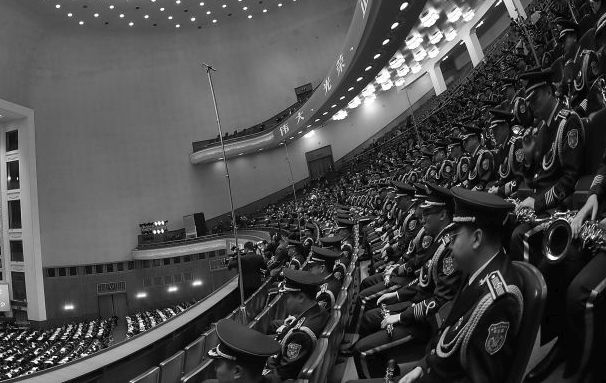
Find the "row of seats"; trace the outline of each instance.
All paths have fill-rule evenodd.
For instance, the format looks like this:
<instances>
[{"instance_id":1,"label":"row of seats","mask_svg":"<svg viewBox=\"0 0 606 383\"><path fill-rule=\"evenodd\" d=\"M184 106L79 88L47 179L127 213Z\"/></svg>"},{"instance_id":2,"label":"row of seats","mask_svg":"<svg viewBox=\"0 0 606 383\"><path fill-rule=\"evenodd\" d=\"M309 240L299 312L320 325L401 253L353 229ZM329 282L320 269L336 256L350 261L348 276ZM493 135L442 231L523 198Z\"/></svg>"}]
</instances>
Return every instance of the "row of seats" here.
<instances>
[{"instance_id":1,"label":"row of seats","mask_svg":"<svg viewBox=\"0 0 606 383\"><path fill-rule=\"evenodd\" d=\"M85 322L72 323L59 327L45 330L25 329L10 327L0 330L0 380L8 379L23 375L27 375L59 365L67 363L79 358L84 357L108 347L117 318L99 319Z\"/></svg>"},{"instance_id":2,"label":"row of seats","mask_svg":"<svg viewBox=\"0 0 606 383\"><path fill-rule=\"evenodd\" d=\"M191 302L185 302L165 308L159 308L126 316L127 330L126 336L129 338L149 330L163 322L181 313L191 307L193 303Z\"/></svg>"}]
</instances>

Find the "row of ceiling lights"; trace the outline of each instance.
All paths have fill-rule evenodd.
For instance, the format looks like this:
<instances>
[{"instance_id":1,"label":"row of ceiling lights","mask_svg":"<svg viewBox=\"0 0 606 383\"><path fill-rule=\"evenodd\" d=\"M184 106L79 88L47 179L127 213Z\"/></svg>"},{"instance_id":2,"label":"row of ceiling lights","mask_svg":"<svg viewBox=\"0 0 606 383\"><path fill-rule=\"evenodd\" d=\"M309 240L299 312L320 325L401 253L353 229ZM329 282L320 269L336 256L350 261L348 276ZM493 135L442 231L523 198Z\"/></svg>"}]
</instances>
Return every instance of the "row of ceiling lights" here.
<instances>
[{"instance_id":1,"label":"row of ceiling lights","mask_svg":"<svg viewBox=\"0 0 606 383\"><path fill-rule=\"evenodd\" d=\"M428 34L428 39L431 44L428 48L421 46L425 38L418 32L413 32L405 39L405 46L412 54L413 61L408 66L404 55L399 49L389 61L387 66L381 70L375 78L375 82L371 82L357 95L348 102L346 108L341 109L332 116L332 120L344 120L348 115L347 109L354 109L363 104L372 104L376 99L377 89L388 91L395 86L400 87L404 85L406 81L405 77L410 73L415 74L422 70L421 62L426 58L436 58L439 53L438 45L442 39L449 42L456 38L457 32L453 25L448 25L443 31L434 26L440 16L440 11L430 7L420 14L420 26L431 29ZM454 23L460 20L467 22L471 21L476 13L467 5L460 7L454 5L446 10L446 15L449 22ZM374 67L370 65L365 68L366 73ZM389 43L389 38L382 42L384 46ZM397 22L392 25L392 30L398 27ZM374 56L375 60L382 56L378 53ZM359 77L356 81L362 81L364 77ZM347 91L353 91L355 87L350 87ZM406 8L406 1L401 7ZM482 25L481 21L478 26Z\"/></svg>"},{"instance_id":2,"label":"row of ceiling lights","mask_svg":"<svg viewBox=\"0 0 606 383\"><path fill-rule=\"evenodd\" d=\"M195 23L198 19L194 16L188 18L190 22ZM128 26L132 27L136 24L132 19L128 21ZM121 19L125 19L126 15L122 12L117 15ZM94 18L98 18L101 16L99 12L94 12L93 15ZM112 11L116 9L115 5L112 4L107 7ZM143 19L147 20L151 19L149 14L144 14ZM68 18L73 18L74 16L73 12L68 12L67 15ZM242 9L245 13L249 10L249 6L243 6ZM62 7L60 3L55 4L55 9L61 9ZM204 13L208 16L212 15L212 10L208 10ZM171 21L175 18L171 14L166 18ZM78 22L79 25L84 25L85 21L80 19ZM211 23L215 24L219 21L217 20L219 19L213 18ZM200 2L199 4L200 8L205 6L205 2ZM158 9L162 12L167 11L163 6ZM247 14L248 20L253 18L253 14ZM174 0L177 5L181 5L181 0ZM277 7L282 7L284 3L281 2L277 3ZM263 8L262 13L268 13L268 8ZM229 6L226 4L222 4L222 8L226 9ZM182 24L176 23L175 26L176 28L180 28ZM149 0L154 4L157 0ZM105 25L110 24L106 20ZM242 0L238 0L238 2L242 2ZM295 2L298 0L293 0L291 1ZM157 24L153 24L153 26L157 26ZM227 15L231 17L231 14Z\"/></svg>"}]
</instances>

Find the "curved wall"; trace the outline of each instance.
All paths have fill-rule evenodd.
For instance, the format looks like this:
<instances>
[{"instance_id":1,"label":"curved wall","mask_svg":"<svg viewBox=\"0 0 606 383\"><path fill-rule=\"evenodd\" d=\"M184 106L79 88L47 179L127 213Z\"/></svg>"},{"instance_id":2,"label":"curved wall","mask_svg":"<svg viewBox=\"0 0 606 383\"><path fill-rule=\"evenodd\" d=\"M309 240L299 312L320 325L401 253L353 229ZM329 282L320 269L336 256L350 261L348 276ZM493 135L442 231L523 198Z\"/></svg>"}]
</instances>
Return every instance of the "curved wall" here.
<instances>
[{"instance_id":1,"label":"curved wall","mask_svg":"<svg viewBox=\"0 0 606 383\"><path fill-rule=\"evenodd\" d=\"M0 64L0 97L26 105L35 110L41 237L44 267L128 260L136 241L139 222L168 219L170 228L182 227L182 216L201 211L209 218L226 211L228 203L222 174L217 174L214 167L193 167L189 161L192 141L215 137L215 120L206 76L199 63L205 61L220 69L214 77L225 132L244 128L261 121L296 101L293 88L307 82L318 83L332 62L345 37L356 3L349 0L297 2L255 21L234 22L200 30L169 32L106 31L45 22L40 15L28 13L14 0L0 4L0 21L6 21L0 41L0 51L13 51L11 58ZM255 200L285 186L287 169L274 169L276 160L269 155L235 175L234 187L245 192L236 202ZM257 166L272 175L260 183L243 178L251 166Z\"/></svg>"}]
</instances>

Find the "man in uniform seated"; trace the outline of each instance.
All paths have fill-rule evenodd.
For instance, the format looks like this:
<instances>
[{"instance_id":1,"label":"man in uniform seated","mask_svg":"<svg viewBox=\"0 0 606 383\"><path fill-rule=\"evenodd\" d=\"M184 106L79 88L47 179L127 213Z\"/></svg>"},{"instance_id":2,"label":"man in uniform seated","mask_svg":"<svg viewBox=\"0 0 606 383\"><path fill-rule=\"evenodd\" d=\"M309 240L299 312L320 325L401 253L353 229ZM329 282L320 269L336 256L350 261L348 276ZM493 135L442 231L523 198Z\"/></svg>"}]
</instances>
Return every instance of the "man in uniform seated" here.
<instances>
[{"instance_id":1,"label":"man in uniform seated","mask_svg":"<svg viewBox=\"0 0 606 383\"><path fill-rule=\"evenodd\" d=\"M217 324L216 331L220 343L208 352L209 357L215 360L216 379L207 380L206 383L216 382L221 383L269 383L278 381L274 375L263 376L262 372L268 357L279 352L280 344L268 336L228 319L222 319Z\"/></svg>"},{"instance_id":2,"label":"man in uniform seated","mask_svg":"<svg viewBox=\"0 0 606 383\"><path fill-rule=\"evenodd\" d=\"M340 254L330 249L313 246L311 256L308 264L309 266L308 270L313 273L323 275L325 280L316 295L316 299L320 307L330 312L335 303L342 286L344 277L343 269L336 264L340 256Z\"/></svg>"},{"instance_id":3,"label":"man in uniform seated","mask_svg":"<svg viewBox=\"0 0 606 383\"><path fill-rule=\"evenodd\" d=\"M325 281L325 275L312 273L308 271L285 269L283 273L285 279L280 287L280 292L285 294L285 306L288 317L284 320L284 324L277 330L276 339L282 345L279 353L269 359L267 373L275 372L281 380L296 379L303 366L315 348L317 341L329 318L329 314L318 305L316 298L318 287Z\"/></svg>"},{"instance_id":4,"label":"man in uniform seated","mask_svg":"<svg viewBox=\"0 0 606 383\"><path fill-rule=\"evenodd\" d=\"M502 247L504 222L514 206L496 195L453 187L452 192L455 202L454 221L457 225L453 230L451 248L458 269L467 276L459 290L449 313L437 334L430 341L427 353L417 366L400 379L398 383L412 383L465 381L476 383L497 383L507 381L516 349L515 341L522 318L524 303L519 287L520 281Z\"/></svg>"}]
</instances>

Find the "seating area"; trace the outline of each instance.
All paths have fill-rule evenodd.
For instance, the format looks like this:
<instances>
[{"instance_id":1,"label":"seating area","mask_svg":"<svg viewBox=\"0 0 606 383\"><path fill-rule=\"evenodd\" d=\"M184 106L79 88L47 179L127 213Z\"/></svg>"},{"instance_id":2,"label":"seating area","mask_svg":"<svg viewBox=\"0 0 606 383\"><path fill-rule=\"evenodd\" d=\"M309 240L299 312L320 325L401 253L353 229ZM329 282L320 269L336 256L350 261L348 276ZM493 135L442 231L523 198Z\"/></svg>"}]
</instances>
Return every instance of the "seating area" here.
<instances>
[{"instance_id":1,"label":"seating area","mask_svg":"<svg viewBox=\"0 0 606 383\"><path fill-rule=\"evenodd\" d=\"M112 331L116 324L117 317L106 319L100 319L84 322L66 324L60 327L43 330L26 329L10 326L0 330L0 380L8 379L29 374L62 364L68 363L78 358L84 357L108 347L111 337Z\"/></svg>"},{"instance_id":2,"label":"seating area","mask_svg":"<svg viewBox=\"0 0 606 383\"><path fill-rule=\"evenodd\" d=\"M151 310L140 312L126 316L127 331L126 336L128 338L150 330L165 321L187 310L194 303L190 302L186 302L164 308L158 308Z\"/></svg>"}]
</instances>

